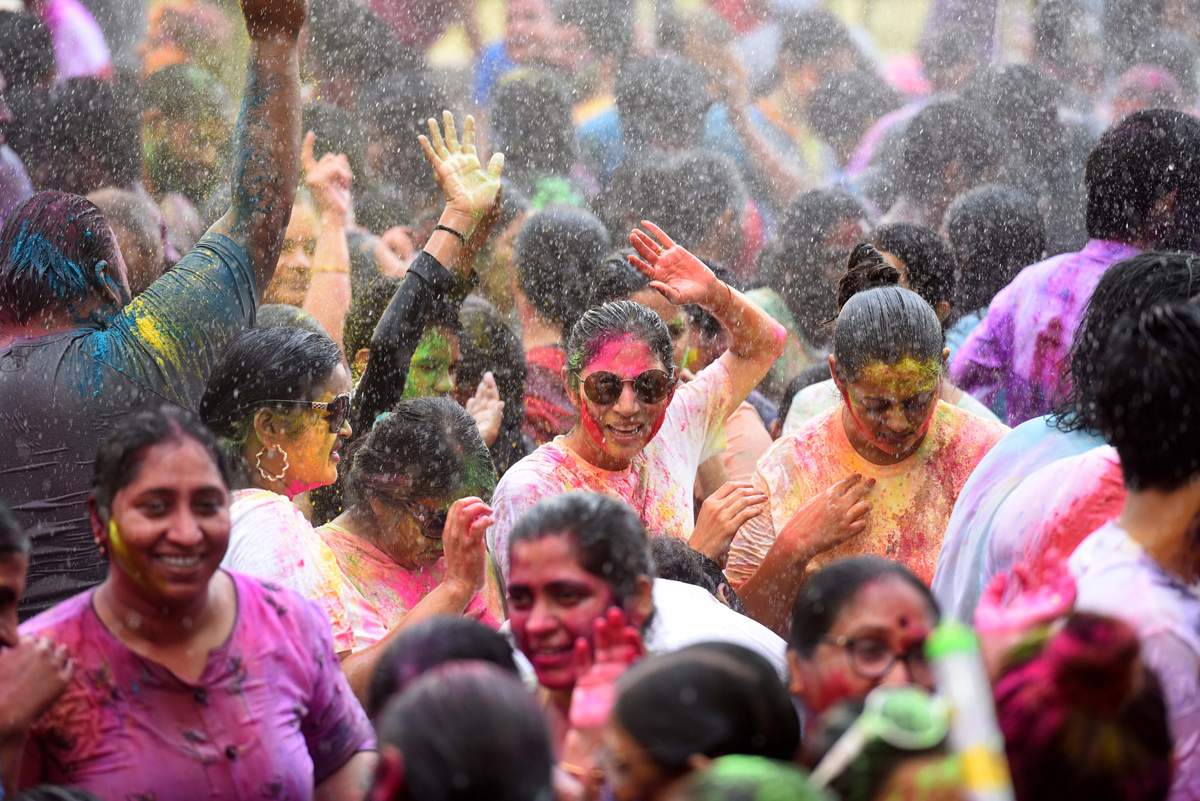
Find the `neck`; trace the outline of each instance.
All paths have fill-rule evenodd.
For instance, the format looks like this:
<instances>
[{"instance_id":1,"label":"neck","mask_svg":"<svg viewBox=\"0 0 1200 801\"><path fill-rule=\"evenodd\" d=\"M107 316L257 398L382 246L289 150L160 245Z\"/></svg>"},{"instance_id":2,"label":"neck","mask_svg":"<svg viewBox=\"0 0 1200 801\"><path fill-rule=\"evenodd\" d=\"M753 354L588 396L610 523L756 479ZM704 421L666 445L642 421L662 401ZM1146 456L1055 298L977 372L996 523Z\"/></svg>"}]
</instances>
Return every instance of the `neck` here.
<instances>
[{"instance_id":1,"label":"neck","mask_svg":"<svg viewBox=\"0 0 1200 801\"><path fill-rule=\"evenodd\" d=\"M581 423L577 423L564 437L564 444L590 464L603 470L612 471L622 471L629 467L631 460L619 459L610 455L599 446L585 429Z\"/></svg>"},{"instance_id":2,"label":"neck","mask_svg":"<svg viewBox=\"0 0 1200 801\"><path fill-rule=\"evenodd\" d=\"M518 292L516 299L516 306L521 325L522 344L526 352L538 347L549 346L561 346L563 342L563 332L561 328L542 319L522 293Z\"/></svg>"},{"instance_id":3,"label":"neck","mask_svg":"<svg viewBox=\"0 0 1200 801\"><path fill-rule=\"evenodd\" d=\"M37 318L24 323L6 322L0 322L0 348L6 348L23 339L35 339L58 333L70 331L86 326L87 315L81 320L64 313L45 312Z\"/></svg>"},{"instance_id":4,"label":"neck","mask_svg":"<svg viewBox=\"0 0 1200 801\"><path fill-rule=\"evenodd\" d=\"M110 567L110 575L96 591L94 598L100 615L113 634L126 643L139 641L159 648L189 643L213 621L215 612L214 591L219 573L210 580L206 589L188 604L177 607L164 607L147 600L118 576L119 570Z\"/></svg>"},{"instance_id":5,"label":"neck","mask_svg":"<svg viewBox=\"0 0 1200 801\"><path fill-rule=\"evenodd\" d=\"M401 545L400 539L395 531L381 526L376 516L364 502L348 509L332 521L335 525L341 526L352 534L373 544L385 553L401 567L409 571L417 571L420 566L413 562Z\"/></svg>"},{"instance_id":6,"label":"neck","mask_svg":"<svg viewBox=\"0 0 1200 801\"><path fill-rule=\"evenodd\" d=\"M1189 530L1200 511L1200 480L1194 479L1182 488L1168 492L1157 490L1132 491L1128 493L1118 524L1164 569L1188 583L1194 582L1200 562L1200 553Z\"/></svg>"},{"instance_id":7,"label":"neck","mask_svg":"<svg viewBox=\"0 0 1200 801\"><path fill-rule=\"evenodd\" d=\"M245 446L242 453L242 460L243 470L241 483L243 487L262 489L284 496L290 501L306 489L294 482L289 485L286 474L282 479L265 478L257 467L259 463L259 454L263 449L262 443L252 436L250 441ZM264 472L274 475L273 470L278 468L271 454L263 453L263 460L270 463L263 465Z\"/></svg>"}]
</instances>

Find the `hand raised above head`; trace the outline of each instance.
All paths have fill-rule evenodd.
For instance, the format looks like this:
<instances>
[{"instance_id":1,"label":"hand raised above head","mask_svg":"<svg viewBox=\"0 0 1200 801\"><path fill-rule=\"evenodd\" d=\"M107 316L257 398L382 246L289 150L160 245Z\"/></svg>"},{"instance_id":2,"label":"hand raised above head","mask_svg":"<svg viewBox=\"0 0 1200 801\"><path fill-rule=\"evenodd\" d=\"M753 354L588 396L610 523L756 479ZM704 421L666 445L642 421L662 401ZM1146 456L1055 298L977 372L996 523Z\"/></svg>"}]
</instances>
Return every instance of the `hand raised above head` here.
<instances>
[{"instance_id":1,"label":"hand raised above head","mask_svg":"<svg viewBox=\"0 0 1200 801\"><path fill-rule=\"evenodd\" d=\"M687 250L673 241L669 236L652 223L643 220L642 224L651 235L636 229L630 233L630 241L639 256L629 255L629 262L651 281L651 286L676 305L698 304L703 305L712 300L715 292L723 285L708 266Z\"/></svg>"},{"instance_id":2,"label":"hand raised above head","mask_svg":"<svg viewBox=\"0 0 1200 801\"><path fill-rule=\"evenodd\" d=\"M305 0L240 0L240 4L247 27L247 31L251 39L281 33L296 36L306 20L307 8Z\"/></svg>"},{"instance_id":3,"label":"hand raised above head","mask_svg":"<svg viewBox=\"0 0 1200 801\"><path fill-rule=\"evenodd\" d=\"M458 231L468 238L473 232L475 227L492 206L499 191L504 159L503 153L494 153L485 172L482 166L475 146L475 122L473 116L466 116L462 140L460 144L451 111L443 111L444 139L435 119L428 120L430 135L418 137L426 156L434 169L435 179L445 195L447 207L471 219L470 230Z\"/></svg>"}]
</instances>

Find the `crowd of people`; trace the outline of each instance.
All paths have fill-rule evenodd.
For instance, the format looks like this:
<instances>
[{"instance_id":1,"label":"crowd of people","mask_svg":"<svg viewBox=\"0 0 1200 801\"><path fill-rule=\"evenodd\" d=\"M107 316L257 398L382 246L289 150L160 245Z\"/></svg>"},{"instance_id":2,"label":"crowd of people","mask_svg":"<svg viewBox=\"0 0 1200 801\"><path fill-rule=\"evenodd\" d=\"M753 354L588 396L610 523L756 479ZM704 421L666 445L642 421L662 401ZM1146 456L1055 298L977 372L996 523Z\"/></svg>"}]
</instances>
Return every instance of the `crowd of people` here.
<instances>
[{"instance_id":1,"label":"crowd of people","mask_svg":"<svg viewBox=\"0 0 1200 801\"><path fill-rule=\"evenodd\" d=\"M1200 11L1195 0L1041 0L1031 4L934 0L909 51L811 0L511 0L493 5L462 0L30 0L0 7L0 424L9 442L0 472L0 799L75 801L215 798L335 801L734 801L738 799L1193 801L1200 797ZM504 12L498 37L486 33L488 9Z\"/></svg>"}]
</instances>

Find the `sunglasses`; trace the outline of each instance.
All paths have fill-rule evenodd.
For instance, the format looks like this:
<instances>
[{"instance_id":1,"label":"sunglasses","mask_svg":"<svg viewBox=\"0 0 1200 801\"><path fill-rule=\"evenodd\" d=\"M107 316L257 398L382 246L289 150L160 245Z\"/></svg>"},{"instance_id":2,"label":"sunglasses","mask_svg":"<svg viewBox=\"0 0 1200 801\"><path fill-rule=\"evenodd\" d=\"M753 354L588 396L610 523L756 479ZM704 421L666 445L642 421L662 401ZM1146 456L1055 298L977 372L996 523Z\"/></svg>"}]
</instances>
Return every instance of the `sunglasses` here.
<instances>
[{"instance_id":1,"label":"sunglasses","mask_svg":"<svg viewBox=\"0 0 1200 801\"><path fill-rule=\"evenodd\" d=\"M632 383L635 395L640 402L648 405L660 403L670 394L677 382L677 377L660 369L653 369L644 372L632 379L623 379L613 373L606 371L594 371L582 383L583 392L589 400L598 405L611 405L620 398L625 384Z\"/></svg>"},{"instance_id":2,"label":"sunglasses","mask_svg":"<svg viewBox=\"0 0 1200 801\"><path fill-rule=\"evenodd\" d=\"M298 405L303 407L327 412L329 416L328 420L330 433L337 433L341 429L349 415L351 406L351 399L349 394L342 394L327 402L323 402L303 400L270 400L266 403L279 404Z\"/></svg>"},{"instance_id":3,"label":"sunglasses","mask_svg":"<svg viewBox=\"0 0 1200 801\"><path fill-rule=\"evenodd\" d=\"M405 500L399 500L414 518L420 523L422 534L426 538L434 540L441 540L447 520L447 511L431 511L413 502Z\"/></svg>"}]
</instances>

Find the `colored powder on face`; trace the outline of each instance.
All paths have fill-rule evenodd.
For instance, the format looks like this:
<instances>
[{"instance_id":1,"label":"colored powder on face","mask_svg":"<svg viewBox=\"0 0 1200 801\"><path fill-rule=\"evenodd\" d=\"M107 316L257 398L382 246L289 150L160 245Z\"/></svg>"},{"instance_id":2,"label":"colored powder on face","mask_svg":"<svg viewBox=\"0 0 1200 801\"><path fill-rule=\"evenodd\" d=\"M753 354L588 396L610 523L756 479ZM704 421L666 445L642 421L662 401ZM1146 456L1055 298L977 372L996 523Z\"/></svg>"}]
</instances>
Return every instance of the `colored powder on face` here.
<instances>
[{"instance_id":1,"label":"colored powder on face","mask_svg":"<svg viewBox=\"0 0 1200 801\"><path fill-rule=\"evenodd\" d=\"M856 381L866 381L891 391L896 399L900 400L932 390L940 382L941 370L941 362L935 359L922 362L908 355L891 364L879 361L873 361L862 370Z\"/></svg>"},{"instance_id":2,"label":"colored powder on face","mask_svg":"<svg viewBox=\"0 0 1200 801\"><path fill-rule=\"evenodd\" d=\"M406 381L402 399L446 395L454 390L454 382L450 372L455 359L456 337L451 336L440 326L428 326L414 351Z\"/></svg>"},{"instance_id":3,"label":"colored powder on face","mask_svg":"<svg viewBox=\"0 0 1200 801\"><path fill-rule=\"evenodd\" d=\"M135 560L121 536L115 519L110 519L108 530L110 547L112 548L115 561L120 565L122 569L136 584L144 589L150 590L154 588L154 584L146 572L144 566Z\"/></svg>"}]
</instances>

